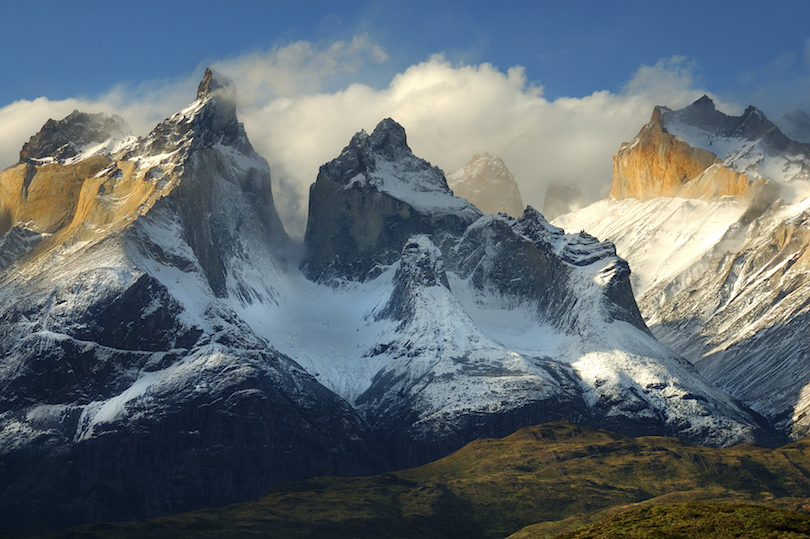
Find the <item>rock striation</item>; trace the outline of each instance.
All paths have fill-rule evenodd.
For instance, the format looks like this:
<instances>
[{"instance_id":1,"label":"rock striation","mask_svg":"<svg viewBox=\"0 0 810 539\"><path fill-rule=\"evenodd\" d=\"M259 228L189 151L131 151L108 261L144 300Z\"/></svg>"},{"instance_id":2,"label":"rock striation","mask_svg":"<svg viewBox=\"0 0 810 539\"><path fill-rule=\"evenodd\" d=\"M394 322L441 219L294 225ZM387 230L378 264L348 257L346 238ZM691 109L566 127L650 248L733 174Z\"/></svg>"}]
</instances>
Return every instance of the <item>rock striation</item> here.
<instances>
[{"instance_id":1,"label":"rock striation","mask_svg":"<svg viewBox=\"0 0 810 539\"><path fill-rule=\"evenodd\" d=\"M77 523L144 518L256 498L277 482L319 475L366 474L428 462L483 436L504 436L521 427L559 418L634 434L667 434L710 445L771 440L767 424L700 376L690 364L657 342L646 326L633 297L628 266L612 245L584 232L569 235L529 207L518 217L487 215L450 191L443 172L411 153L403 126L386 118L370 134L360 131L336 158L322 166L312 189L304 246L292 245L277 216L267 162L255 153L236 115L235 86L225 77L207 69L193 102L140 139L127 137L112 145L102 132L64 129L65 145L30 144L28 158L0 175L11 196L3 199L0 245L0 521L15 534L33 534Z\"/></svg>"},{"instance_id":2,"label":"rock striation","mask_svg":"<svg viewBox=\"0 0 810 539\"><path fill-rule=\"evenodd\" d=\"M98 152L67 154L65 150L107 137L80 113L47 125L23 150L25 161L0 173L4 198L0 288L0 521L12 533L31 534L68 525L105 520L137 519L256 498L278 481L328 474L372 473L388 469L387 455L366 424L345 401L321 385L316 379L253 332L231 307L273 300L285 260L282 248L288 240L274 209L267 162L256 155L235 116L233 82L207 70L195 101L156 127L147 137Z\"/></svg>"},{"instance_id":3,"label":"rock striation","mask_svg":"<svg viewBox=\"0 0 810 539\"><path fill-rule=\"evenodd\" d=\"M810 145L789 139L757 109L749 106L741 116L728 116L717 110L707 96L678 112L657 106L651 122L615 156L613 197L554 221L561 226L585 228L616 243L617 251L629 261L641 312L656 338L694 363L701 374L765 417L786 437L799 438L810 432L808 350L801 335L808 320L810 282L807 278L807 203L810 198Z\"/></svg>"}]
</instances>

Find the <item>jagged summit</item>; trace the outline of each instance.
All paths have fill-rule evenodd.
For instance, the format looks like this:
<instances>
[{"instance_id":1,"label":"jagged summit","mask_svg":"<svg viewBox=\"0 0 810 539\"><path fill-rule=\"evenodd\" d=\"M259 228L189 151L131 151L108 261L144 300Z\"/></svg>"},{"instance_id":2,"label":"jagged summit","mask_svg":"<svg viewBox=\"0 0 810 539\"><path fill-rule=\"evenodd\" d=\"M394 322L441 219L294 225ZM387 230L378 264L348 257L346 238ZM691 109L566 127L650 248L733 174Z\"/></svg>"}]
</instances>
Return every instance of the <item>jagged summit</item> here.
<instances>
[{"instance_id":1,"label":"jagged summit","mask_svg":"<svg viewBox=\"0 0 810 539\"><path fill-rule=\"evenodd\" d=\"M710 199L732 195L748 201L755 200L760 207L774 201L776 185L798 180L810 180L810 144L803 144L789 139L757 108L750 106L739 116L731 116L717 110L712 100L706 96L679 111L656 106L650 121L631 142L623 144L614 158L614 170L611 196L619 200L627 198L646 199L662 196Z\"/></svg>"},{"instance_id":2,"label":"jagged summit","mask_svg":"<svg viewBox=\"0 0 810 539\"><path fill-rule=\"evenodd\" d=\"M23 145L20 154L20 162L44 163L54 161L61 162L84 153L97 153L107 150L112 150L112 146L131 135L131 129L121 117L104 112L91 114L75 110L62 120L48 120L39 132Z\"/></svg>"},{"instance_id":3,"label":"jagged summit","mask_svg":"<svg viewBox=\"0 0 810 539\"><path fill-rule=\"evenodd\" d=\"M392 161L404 157L413 155L411 150L407 143L407 138L405 130L402 126L390 118L386 118L377 125L372 133L368 138L368 143L371 150L379 154L385 159Z\"/></svg>"},{"instance_id":4,"label":"jagged summit","mask_svg":"<svg viewBox=\"0 0 810 539\"><path fill-rule=\"evenodd\" d=\"M254 153L237 119L232 85L209 70L195 101L124 151L59 165L22 163L0 173L0 225L11 227L0 240L0 352L0 522L17 521L14 532L29 534L91 520L126 520L257 498L275 482L317 475L356 474L413 466L450 453L474 438L504 436L523 426L563 418L634 434L677 434L687 440L716 445L755 440L764 433L758 419L697 376L689 365L653 340L641 318L630 288L628 267L611 244L584 233L566 234L529 207L520 218L484 214L467 201L452 195L442 171L410 152L403 127L387 118L370 135L360 131L338 157L322 167L312 188L303 262L297 268L284 258L284 232L274 208L268 163Z\"/></svg>"},{"instance_id":5,"label":"jagged summit","mask_svg":"<svg viewBox=\"0 0 810 539\"><path fill-rule=\"evenodd\" d=\"M433 232L437 229L446 229L458 233L480 216L481 212L466 200L453 196L442 171L414 155L408 146L404 128L391 119L381 120L370 136L364 131L358 132L337 158L321 167L316 181L310 188L309 213L304 243L306 254L302 264L305 274L314 280L337 282L342 279L365 280L378 274L380 269L398 259L406 241L413 235Z\"/></svg>"},{"instance_id":6,"label":"jagged summit","mask_svg":"<svg viewBox=\"0 0 810 539\"><path fill-rule=\"evenodd\" d=\"M236 88L234 82L230 79L219 73L208 68L206 68L203 78L198 86L197 95L197 100L205 100L215 95L226 99L235 102L236 93Z\"/></svg>"},{"instance_id":7,"label":"jagged summit","mask_svg":"<svg viewBox=\"0 0 810 539\"><path fill-rule=\"evenodd\" d=\"M442 171L421 158L414 156L408 144L405 129L391 118L380 121L370 135L362 130L353 136L348 146L342 151L340 156L321 167L318 177L340 182L345 185L359 183L368 184L378 191L388 192L402 198L415 206L442 206L446 204L454 205L450 199L454 198ZM429 196L431 193L439 197L433 201Z\"/></svg>"},{"instance_id":8,"label":"jagged summit","mask_svg":"<svg viewBox=\"0 0 810 539\"><path fill-rule=\"evenodd\" d=\"M275 481L313 475L380 471L386 467L382 448L354 410L250 329L245 311L278 301L286 236L274 208L268 163L253 151L236 116L231 86L212 73L195 101L122 151L59 162L21 163L0 173L0 428L0 522L25 535L94 519L127 520L257 497ZM80 112L58 125L93 127ZM70 140L79 140L87 134L77 128Z\"/></svg>"},{"instance_id":9,"label":"jagged summit","mask_svg":"<svg viewBox=\"0 0 810 539\"><path fill-rule=\"evenodd\" d=\"M677 124L687 125L699 128L717 137L736 138L755 140L760 138L777 128L760 110L753 106L748 106L741 116L730 116L718 110L712 99L705 95L685 108L675 111L666 110L660 117L665 130L669 124L678 130L681 126Z\"/></svg>"},{"instance_id":10,"label":"jagged summit","mask_svg":"<svg viewBox=\"0 0 810 539\"><path fill-rule=\"evenodd\" d=\"M236 111L236 88L233 81L207 68L199 85L195 101L160 124L148 135L143 143L141 153L156 155L178 148L186 150L212 147L217 144L233 147L245 155L258 157L248 139L244 130L243 124L238 121Z\"/></svg>"}]
</instances>

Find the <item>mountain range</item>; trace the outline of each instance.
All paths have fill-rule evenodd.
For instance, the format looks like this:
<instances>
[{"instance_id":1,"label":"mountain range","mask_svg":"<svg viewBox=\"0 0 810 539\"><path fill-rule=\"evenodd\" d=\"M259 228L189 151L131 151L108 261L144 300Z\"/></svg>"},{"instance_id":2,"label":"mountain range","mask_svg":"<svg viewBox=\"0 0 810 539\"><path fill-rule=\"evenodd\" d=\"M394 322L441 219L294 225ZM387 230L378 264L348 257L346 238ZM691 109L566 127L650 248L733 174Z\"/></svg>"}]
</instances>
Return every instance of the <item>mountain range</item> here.
<instances>
[{"instance_id":1,"label":"mountain range","mask_svg":"<svg viewBox=\"0 0 810 539\"><path fill-rule=\"evenodd\" d=\"M517 217L486 214L450 190L444 172L411 153L403 126L384 118L370 134L360 130L336 158L322 166L310 190L309 213L303 245L286 235L274 205L268 163L254 151L236 114L236 88L231 80L207 69L194 101L141 138L131 136L124 120L105 114L75 113L47 124L23 146L19 163L0 173L0 519L12 533L37 533L72 524L144 518L256 498L279 481L323 475L361 475L425 464L480 438L505 436L523 427L560 419L634 435L667 435L714 447L750 442L774 445L788 439L782 419L706 365L723 365L711 357L689 363L690 349L676 347L673 318L643 318L632 291L641 282L652 291L661 279L644 272L632 285L630 267L613 245L584 232L567 233L529 206ZM749 111L743 131L716 115L679 135L703 140L718 118L724 129L709 142L722 145L742 132L752 142L735 166L724 166L668 133L710 110L704 99L685 112L658 111L647 131L711 170L692 186L675 177L658 191L627 173L616 187L653 200L683 192L712 193L711 204L750 202L734 219L756 223L751 207L782 214L765 171L784 164L801 175L805 162L780 157L807 147L772 134L758 111ZM681 289L666 288L665 303L698 282L680 280ZM710 343L699 331L687 335L689 345ZM641 142L621 149L620 155L645 148ZM643 293L642 307L663 298Z\"/></svg>"},{"instance_id":2,"label":"mountain range","mask_svg":"<svg viewBox=\"0 0 810 539\"><path fill-rule=\"evenodd\" d=\"M805 437L810 429L808 349L803 332L808 323L810 296L807 265L810 188L810 144L797 142L787 137L755 107L748 107L741 116L730 116L718 111L706 96L680 111L657 106L649 123L615 155L611 197L555 220L562 227L581 227L613 242L634 271L633 285L643 317L658 340L688 359L708 379L768 419L780 431L794 439Z\"/></svg>"}]
</instances>

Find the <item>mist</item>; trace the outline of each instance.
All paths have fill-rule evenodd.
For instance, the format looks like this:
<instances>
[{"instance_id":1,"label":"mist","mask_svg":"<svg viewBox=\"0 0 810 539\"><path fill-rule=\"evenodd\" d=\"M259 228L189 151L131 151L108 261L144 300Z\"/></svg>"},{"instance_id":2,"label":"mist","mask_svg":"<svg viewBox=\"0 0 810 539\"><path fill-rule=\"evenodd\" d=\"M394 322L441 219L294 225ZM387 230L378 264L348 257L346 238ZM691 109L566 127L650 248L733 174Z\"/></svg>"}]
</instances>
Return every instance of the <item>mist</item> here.
<instances>
[{"instance_id":1,"label":"mist","mask_svg":"<svg viewBox=\"0 0 810 539\"><path fill-rule=\"evenodd\" d=\"M464 165L475 154L487 151L502 158L518 182L524 203L542 210L546 187L552 182L578 186L590 203L609 194L613 156L623 142L631 140L648 120L656 104L678 109L708 93L722 111L737 115L747 103L723 99L700 87L696 65L680 55L661 60L654 65L641 65L617 91L598 91L586 96L545 99L543 86L530 82L524 69L517 65L504 71L487 63L476 65L453 64L439 53L384 80L368 82L376 67L388 61L388 53L362 35L350 40L319 46L304 41L212 63L211 67L236 81L238 96L238 114L255 149L270 163L276 206L290 235L300 240L305 228L309 186L315 181L320 165L338 156L354 134L362 129L371 132L379 121L389 116L404 126L413 152L448 173ZM119 87L95 99L17 101L0 109L0 168L16 163L21 145L50 118L61 119L75 109L91 112L105 111L123 116L137 135L145 135L160 121L193 100L204 65L190 75L133 89Z\"/></svg>"}]
</instances>

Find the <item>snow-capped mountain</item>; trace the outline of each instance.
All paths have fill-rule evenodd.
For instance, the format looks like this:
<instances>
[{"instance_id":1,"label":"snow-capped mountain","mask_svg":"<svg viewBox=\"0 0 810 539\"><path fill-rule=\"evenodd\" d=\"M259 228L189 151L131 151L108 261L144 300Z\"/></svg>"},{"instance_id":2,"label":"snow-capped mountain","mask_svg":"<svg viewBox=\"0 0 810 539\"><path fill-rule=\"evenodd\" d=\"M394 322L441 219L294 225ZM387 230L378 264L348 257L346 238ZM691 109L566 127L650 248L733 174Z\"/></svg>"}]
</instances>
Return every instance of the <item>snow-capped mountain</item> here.
<instances>
[{"instance_id":1,"label":"snow-capped mountain","mask_svg":"<svg viewBox=\"0 0 810 539\"><path fill-rule=\"evenodd\" d=\"M466 165L448 174L446 178L448 185L453 192L455 196L466 199L487 215L504 213L518 219L525 209L517 182L502 159L486 152L482 155L475 154Z\"/></svg>"},{"instance_id":2,"label":"snow-capped mountain","mask_svg":"<svg viewBox=\"0 0 810 539\"><path fill-rule=\"evenodd\" d=\"M767 439L769 433L756 416L702 378L691 365L657 342L644 324L631 291L627 262L617 257L613 246L584 233L567 234L530 207L518 218L487 215L451 192L441 171L411 153L403 127L384 119L371 134L360 131L338 157L322 167L311 189L309 220L303 247L291 244L274 209L268 163L254 152L236 115L234 83L207 70L195 100L141 139L124 136L117 118L75 115L49 124L27 144L20 163L0 173L0 261L0 516L10 531L28 533L70 523L143 517L254 498L278 480L316 475L365 473L430 461L478 437L505 435L525 425L564 418L634 434L673 434L695 442L717 445Z\"/></svg>"},{"instance_id":3,"label":"snow-capped mountain","mask_svg":"<svg viewBox=\"0 0 810 539\"><path fill-rule=\"evenodd\" d=\"M501 434L521 422L537 422L562 416L630 432L671 432L696 441L720 445L751 438L756 421L694 373L689 365L654 341L640 317L631 292L627 264L616 256L613 246L585 234L566 234L529 207L518 220L507 216L483 216L474 206L452 195L441 172L410 153L402 126L384 119L371 134L358 133L337 159L323 166L312 189L302 270L309 278L331 288L329 298L345 297L340 333L349 341L324 352L319 343L333 335L331 327L304 352L293 345L283 350L360 410L402 464L418 463L428 454L445 452L479 436ZM318 335L317 327L305 334Z\"/></svg>"},{"instance_id":4,"label":"snow-capped mountain","mask_svg":"<svg viewBox=\"0 0 810 539\"><path fill-rule=\"evenodd\" d=\"M157 126L150 135L112 153L101 151L77 160L58 147L55 155L28 149L23 162L0 173L0 186L11 202L2 207L4 221L14 226L3 237L15 252L0 278L0 348L0 520L8 531L26 533L87 521L140 518L242 500L260 495L275 481L322 474L365 473L387 469L387 458L369 427L344 400L325 388L297 364L256 335L227 304L276 300L275 285L286 261L275 253L287 240L273 207L268 164L254 152L236 118L232 83L208 71L192 104ZM90 133L82 144L103 144L109 135ZM70 136L73 115L56 127ZM49 124L37 139L49 138Z\"/></svg>"},{"instance_id":5,"label":"snow-capped mountain","mask_svg":"<svg viewBox=\"0 0 810 539\"><path fill-rule=\"evenodd\" d=\"M808 355L801 329L806 325L810 289L805 266L810 188L810 145L790 140L758 110L750 106L740 117L724 115L706 97L677 112L659 106L636 138L623 146L614 158L613 197L555 220L558 226L584 228L615 243L619 253L628 260L634 273L633 284L645 319L658 339L691 360L702 374L769 419L784 432L796 438L806 435L810 426L806 413L810 404Z\"/></svg>"}]
</instances>

